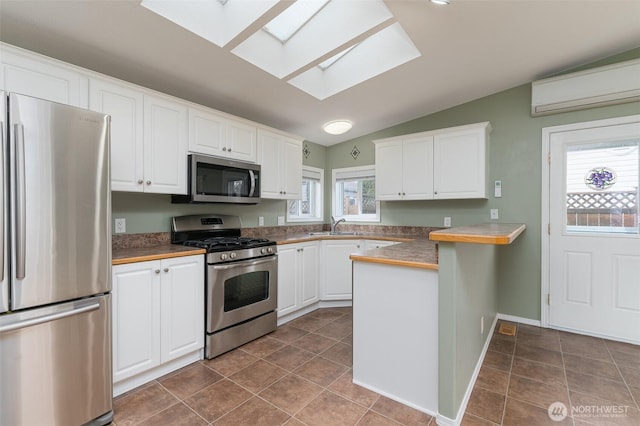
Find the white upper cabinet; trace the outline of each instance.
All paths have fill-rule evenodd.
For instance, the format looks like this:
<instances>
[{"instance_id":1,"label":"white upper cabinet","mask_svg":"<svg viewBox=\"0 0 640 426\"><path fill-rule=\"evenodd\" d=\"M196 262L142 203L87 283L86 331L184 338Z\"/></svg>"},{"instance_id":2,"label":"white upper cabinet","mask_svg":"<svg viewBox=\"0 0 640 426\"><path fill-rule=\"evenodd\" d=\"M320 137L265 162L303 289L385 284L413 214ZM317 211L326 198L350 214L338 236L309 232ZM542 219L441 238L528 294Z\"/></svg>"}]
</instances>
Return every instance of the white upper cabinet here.
<instances>
[{"instance_id":1,"label":"white upper cabinet","mask_svg":"<svg viewBox=\"0 0 640 426\"><path fill-rule=\"evenodd\" d=\"M487 198L487 145L490 126L487 122L476 126L470 126L460 130L434 135L434 159L433 168L434 183L434 199L454 199Z\"/></svg>"},{"instance_id":2,"label":"white upper cabinet","mask_svg":"<svg viewBox=\"0 0 640 426\"><path fill-rule=\"evenodd\" d=\"M144 104L144 192L157 193L186 194L187 190L186 180L187 150L187 107L171 98L145 95Z\"/></svg>"},{"instance_id":3,"label":"white upper cabinet","mask_svg":"<svg viewBox=\"0 0 640 426\"><path fill-rule=\"evenodd\" d=\"M424 136L422 137L403 137L376 143L376 199L381 200L416 200L433 199L433 136Z\"/></svg>"},{"instance_id":4,"label":"white upper cabinet","mask_svg":"<svg viewBox=\"0 0 640 426\"><path fill-rule=\"evenodd\" d=\"M256 162L257 156L256 127L224 116L206 108L189 108L189 152L235 159L250 162Z\"/></svg>"},{"instance_id":5,"label":"white upper cabinet","mask_svg":"<svg viewBox=\"0 0 640 426\"><path fill-rule=\"evenodd\" d=\"M90 81L89 104L90 109L111 115L111 168L112 190L119 191L176 194L186 194L187 134L187 107L173 98L163 96L117 80L92 78Z\"/></svg>"},{"instance_id":6,"label":"white upper cabinet","mask_svg":"<svg viewBox=\"0 0 640 426\"><path fill-rule=\"evenodd\" d=\"M111 115L111 174L112 190L118 191L143 192L144 173L143 168L143 95L140 91L130 87L105 80L91 79L89 95L89 109Z\"/></svg>"},{"instance_id":7,"label":"white upper cabinet","mask_svg":"<svg viewBox=\"0 0 640 426\"><path fill-rule=\"evenodd\" d=\"M87 108L87 78L75 68L53 60L0 43L0 90L18 93L64 104Z\"/></svg>"},{"instance_id":8,"label":"white upper cabinet","mask_svg":"<svg viewBox=\"0 0 640 426\"><path fill-rule=\"evenodd\" d=\"M400 136L374 141L376 152L376 199L381 200L419 200L444 199L486 198L488 143L488 136L491 130L490 124L488 122Z\"/></svg>"},{"instance_id":9,"label":"white upper cabinet","mask_svg":"<svg viewBox=\"0 0 640 426\"><path fill-rule=\"evenodd\" d=\"M302 141L297 139L263 129L258 129L258 161L261 166L261 197L276 199L300 199L302 184Z\"/></svg>"}]
</instances>

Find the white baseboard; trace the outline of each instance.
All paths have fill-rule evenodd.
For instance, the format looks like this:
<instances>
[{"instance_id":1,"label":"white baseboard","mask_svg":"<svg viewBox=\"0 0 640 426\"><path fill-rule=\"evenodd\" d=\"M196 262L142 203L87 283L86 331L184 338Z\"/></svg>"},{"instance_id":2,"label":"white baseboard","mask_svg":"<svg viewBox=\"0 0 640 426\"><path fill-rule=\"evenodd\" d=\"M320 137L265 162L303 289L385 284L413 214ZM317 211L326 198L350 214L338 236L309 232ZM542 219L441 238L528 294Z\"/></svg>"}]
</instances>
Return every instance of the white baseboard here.
<instances>
[{"instance_id":1,"label":"white baseboard","mask_svg":"<svg viewBox=\"0 0 640 426\"><path fill-rule=\"evenodd\" d=\"M388 398L410 407L434 417L437 415L430 409L418 405L398 397L398 396L385 392L373 386L366 384L354 379L353 383L361 387L365 388Z\"/></svg>"},{"instance_id":2,"label":"white baseboard","mask_svg":"<svg viewBox=\"0 0 640 426\"><path fill-rule=\"evenodd\" d=\"M436 417L436 423L440 426L456 426L460 425L464 416L468 402L474 387L475 383L491 341L500 314L496 314L486 338L484 346L471 378L468 385L462 401L455 419L449 418L438 413Z\"/></svg>"},{"instance_id":3,"label":"white baseboard","mask_svg":"<svg viewBox=\"0 0 640 426\"><path fill-rule=\"evenodd\" d=\"M196 351L155 367L151 369L113 384L113 397L115 397L176 370L203 359L204 352L201 350Z\"/></svg>"},{"instance_id":4,"label":"white baseboard","mask_svg":"<svg viewBox=\"0 0 640 426\"><path fill-rule=\"evenodd\" d=\"M498 313L497 315L498 319L513 322L529 325L533 326L542 327L541 322L540 320L536 320L505 314Z\"/></svg>"}]
</instances>

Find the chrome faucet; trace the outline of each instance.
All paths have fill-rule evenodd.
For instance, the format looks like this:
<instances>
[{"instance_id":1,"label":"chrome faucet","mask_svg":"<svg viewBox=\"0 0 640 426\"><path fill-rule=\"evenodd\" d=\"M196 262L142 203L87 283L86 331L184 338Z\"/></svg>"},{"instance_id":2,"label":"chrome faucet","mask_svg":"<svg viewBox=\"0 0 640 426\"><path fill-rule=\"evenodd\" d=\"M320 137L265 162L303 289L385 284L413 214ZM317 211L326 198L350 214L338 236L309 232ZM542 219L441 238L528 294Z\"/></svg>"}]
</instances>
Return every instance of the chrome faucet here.
<instances>
[{"instance_id":1,"label":"chrome faucet","mask_svg":"<svg viewBox=\"0 0 640 426\"><path fill-rule=\"evenodd\" d=\"M331 233L335 233L337 225L342 222L346 222L344 218L337 220L332 216L331 217Z\"/></svg>"}]
</instances>

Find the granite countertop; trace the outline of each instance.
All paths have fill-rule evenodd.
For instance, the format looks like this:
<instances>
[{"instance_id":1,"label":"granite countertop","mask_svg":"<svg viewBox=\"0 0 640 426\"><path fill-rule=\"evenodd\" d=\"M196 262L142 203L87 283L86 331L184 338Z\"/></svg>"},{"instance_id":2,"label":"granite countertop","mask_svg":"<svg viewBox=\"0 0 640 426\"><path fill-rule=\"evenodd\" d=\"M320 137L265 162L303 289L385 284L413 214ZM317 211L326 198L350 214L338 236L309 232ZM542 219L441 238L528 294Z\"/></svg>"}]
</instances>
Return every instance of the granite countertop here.
<instances>
[{"instance_id":1,"label":"granite countertop","mask_svg":"<svg viewBox=\"0 0 640 426\"><path fill-rule=\"evenodd\" d=\"M268 234L263 237L276 241L278 245L290 244L303 242L323 240L342 240L365 239L390 241L405 242L413 241L414 238L405 234L400 235L386 234L384 235L372 233L360 233L349 235L312 235L309 233L296 233L294 234L289 233L285 234Z\"/></svg>"},{"instance_id":2,"label":"granite countertop","mask_svg":"<svg viewBox=\"0 0 640 426\"><path fill-rule=\"evenodd\" d=\"M351 260L375 263L380 263L389 265L402 266L434 270L438 270L438 256L437 243L424 238L418 238L412 241L395 245L353 253L349 256Z\"/></svg>"},{"instance_id":3,"label":"granite countertop","mask_svg":"<svg viewBox=\"0 0 640 426\"><path fill-rule=\"evenodd\" d=\"M204 249L197 248L173 244L163 244L149 247L129 248L123 248L112 250L112 265L116 265L169 258L180 257L207 253Z\"/></svg>"},{"instance_id":4,"label":"granite countertop","mask_svg":"<svg viewBox=\"0 0 640 426\"><path fill-rule=\"evenodd\" d=\"M507 245L512 243L526 228L526 224L507 224L491 223L489 224L483 224L445 229L431 232L429 238L434 241L485 244L502 245Z\"/></svg>"}]
</instances>

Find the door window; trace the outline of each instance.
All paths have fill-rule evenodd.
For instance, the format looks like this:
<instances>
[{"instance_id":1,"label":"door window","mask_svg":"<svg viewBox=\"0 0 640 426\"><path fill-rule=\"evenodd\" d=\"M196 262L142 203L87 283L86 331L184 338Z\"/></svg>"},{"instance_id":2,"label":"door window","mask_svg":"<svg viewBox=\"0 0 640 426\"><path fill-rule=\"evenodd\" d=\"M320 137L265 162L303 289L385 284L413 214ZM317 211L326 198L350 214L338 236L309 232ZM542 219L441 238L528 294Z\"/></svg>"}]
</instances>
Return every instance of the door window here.
<instances>
[{"instance_id":1,"label":"door window","mask_svg":"<svg viewBox=\"0 0 640 426\"><path fill-rule=\"evenodd\" d=\"M639 234L638 195L640 160L640 140L567 145L566 152L566 215L565 231L569 233L596 233Z\"/></svg>"}]
</instances>

